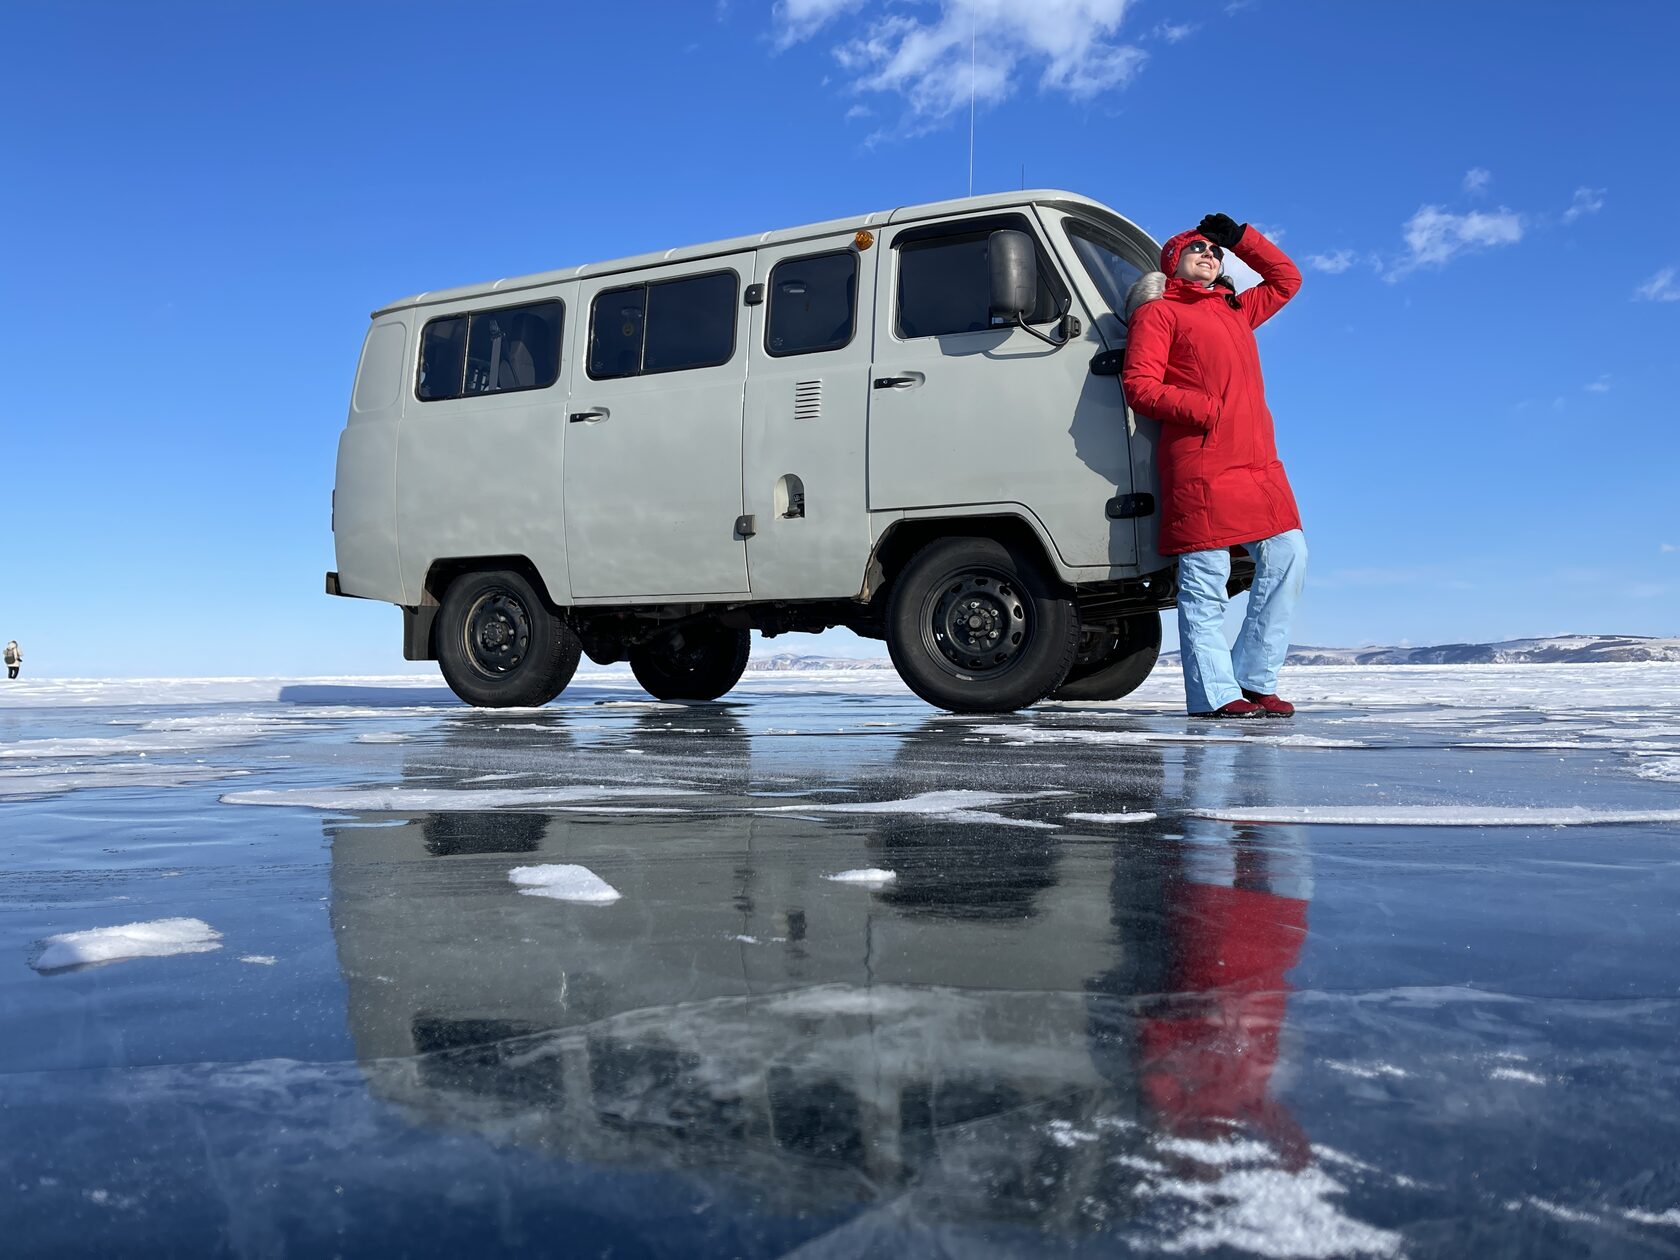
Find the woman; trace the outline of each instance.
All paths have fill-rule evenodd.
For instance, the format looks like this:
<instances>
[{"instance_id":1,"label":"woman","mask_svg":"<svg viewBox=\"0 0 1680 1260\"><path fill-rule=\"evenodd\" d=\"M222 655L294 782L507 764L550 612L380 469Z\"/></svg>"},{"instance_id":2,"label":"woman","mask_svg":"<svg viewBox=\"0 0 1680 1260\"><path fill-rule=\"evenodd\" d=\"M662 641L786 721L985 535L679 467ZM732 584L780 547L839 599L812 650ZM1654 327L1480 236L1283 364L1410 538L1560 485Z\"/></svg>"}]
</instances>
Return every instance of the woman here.
<instances>
[{"instance_id":1,"label":"woman","mask_svg":"<svg viewBox=\"0 0 1680 1260\"><path fill-rule=\"evenodd\" d=\"M1178 616L1187 707L1193 717L1230 718L1290 717L1294 707L1276 695L1277 674L1288 648L1290 622L1304 582L1307 553L1291 488L1277 455L1253 331L1298 292L1302 277L1287 257L1252 226L1212 213L1193 230L1174 235L1161 250L1161 272L1144 275L1128 294L1129 335L1122 383L1132 408L1162 423L1159 462L1162 494L1161 553L1179 556ZM1249 604L1234 650L1226 645L1223 622L1232 546L1246 549L1257 563ZM1230 249L1262 277L1262 283L1239 295L1220 281L1225 248Z\"/></svg>"}]
</instances>

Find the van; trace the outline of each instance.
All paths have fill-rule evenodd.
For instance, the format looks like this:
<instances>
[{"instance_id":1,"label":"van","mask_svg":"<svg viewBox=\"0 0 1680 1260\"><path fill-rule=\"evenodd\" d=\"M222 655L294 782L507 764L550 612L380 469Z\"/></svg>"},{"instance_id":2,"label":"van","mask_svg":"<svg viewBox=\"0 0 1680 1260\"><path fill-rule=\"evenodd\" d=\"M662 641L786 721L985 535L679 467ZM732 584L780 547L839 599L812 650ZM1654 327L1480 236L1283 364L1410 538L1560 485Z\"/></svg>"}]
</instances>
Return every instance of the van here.
<instances>
[{"instance_id":1,"label":"van","mask_svg":"<svg viewBox=\"0 0 1680 1260\"><path fill-rule=\"evenodd\" d=\"M1157 243L1113 210L1075 193L1035 190L934 203L405 298L372 315L338 452L332 523L337 561L326 591L401 606L405 658L437 661L453 692L476 706L541 706L563 691L583 654L600 665L627 660L640 684L661 700L711 700L731 690L746 667L751 636L842 627L885 643L898 674L927 703L958 712L1007 712L1046 698L1114 699L1138 687L1158 658L1161 610L1175 601L1175 563L1157 553L1156 425L1129 412L1119 386L1125 291L1158 257Z\"/></svg>"}]
</instances>

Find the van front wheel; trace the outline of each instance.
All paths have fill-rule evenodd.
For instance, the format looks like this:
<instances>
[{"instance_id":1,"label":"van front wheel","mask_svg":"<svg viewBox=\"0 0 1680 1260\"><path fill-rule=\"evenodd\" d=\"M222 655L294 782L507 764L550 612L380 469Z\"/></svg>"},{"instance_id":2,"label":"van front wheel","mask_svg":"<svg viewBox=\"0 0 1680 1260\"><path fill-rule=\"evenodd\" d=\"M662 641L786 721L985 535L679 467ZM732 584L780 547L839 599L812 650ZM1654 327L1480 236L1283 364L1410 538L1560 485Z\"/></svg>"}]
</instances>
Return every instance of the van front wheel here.
<instances>
[{"instance_id":1,"label":"van front wheel","mask_svg":"<svg viewBox=\"0 0 1680 1260\"><path fill-rule=\"evenodd\" d=\"M1070 669L1079 645L1079 624L1074 601L1033 563L994 539L952 538L931 543L915 555L895 582L888 603L886 640L897 672L917 695L934 706L956 712L1005 712L1031 705L1058 687Z\"/></svg>"},{"instance_id":2,"label":"van front wheel","mask_svg":"<svg viewBox=\"0 0 1680 1260\"><path fill-rule=\"evenodd\" d=\"M552 701L571 680L579 661L581 646L576 634L564 620L550 611L527 580L511 570L467 574L453 581L444 597L436 625L437 654L443 676L453 692L466 703L481 707L536 707Z\"/></svg>"},{"instance_id":3,"label":"van front wheel","mask_svg":"<svg viewBox=\"0 0 1680 1260\"><path fill-rule=\"evenodd\" d=\"M631 649L629 656L632 672L644 689L657 699L669 701L708 701L717 699L732 689L742 676L750 654L751 640L749 630L724 626L714 621L694 621L673 629Z\"/></svg>"}]
</instances>

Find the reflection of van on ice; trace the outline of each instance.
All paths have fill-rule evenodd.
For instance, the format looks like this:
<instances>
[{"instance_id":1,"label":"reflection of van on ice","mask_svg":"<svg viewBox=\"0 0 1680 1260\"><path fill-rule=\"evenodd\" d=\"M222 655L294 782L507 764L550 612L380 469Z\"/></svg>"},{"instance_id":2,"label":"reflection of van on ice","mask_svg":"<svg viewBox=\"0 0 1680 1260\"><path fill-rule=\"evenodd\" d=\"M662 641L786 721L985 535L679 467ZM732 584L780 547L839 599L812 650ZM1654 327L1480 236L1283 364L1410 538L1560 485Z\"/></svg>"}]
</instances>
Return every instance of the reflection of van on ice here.
<instances>
[{"instance_id":1,"label":"reflection of van on ice","mask_svg":"<svg viewBox=\"0 0 1680 1260\"><path fill-rule=\"evenodd\" d=\"M542 705L565 688L582 652L600 664L627 659L647 690L664 699L715 699L740 679L754 628L766 635L843 626L886 643L899 674L929 703L958 711L1012 710L1046 697L1117 698L1140 684L1159 653L1159 615L1175 598L1174 564L1156 552L1154 424L1132 419L1118 386L1124 292L1158 254L1143 231L1102 205L1070 193L1035 191L949 201L407 298L373 315L338 452L331 593L390 601L403 607L405 657L438 660L449 686L473 705Z\"/></svg>"}]
</instances>

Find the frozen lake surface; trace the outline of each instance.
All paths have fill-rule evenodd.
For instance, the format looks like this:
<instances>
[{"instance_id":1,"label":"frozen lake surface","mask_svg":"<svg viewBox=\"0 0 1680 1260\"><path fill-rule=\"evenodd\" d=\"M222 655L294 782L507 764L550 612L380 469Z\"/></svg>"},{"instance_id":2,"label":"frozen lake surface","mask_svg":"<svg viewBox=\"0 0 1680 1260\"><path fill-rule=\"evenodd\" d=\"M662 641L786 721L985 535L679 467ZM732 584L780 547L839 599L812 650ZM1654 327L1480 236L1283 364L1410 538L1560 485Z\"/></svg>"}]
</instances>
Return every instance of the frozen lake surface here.
<instances>
[{"instance_id":1,"label":"frozen lake surface","mask_svg":"<svg viewBox=\"0 0 1680 1260\"><path fill-rule=\"evenodd\" d=\"M652 703L625 673L586 674L543 710L471 711L431 678L0 683L0 1222L11 1254L875 1256L1159 1253L1282 1256L1680 1255L1680 665L1296 668L1285 679L1298 719L1236 726L1186 721L1170 669L1127 700L968 719L930 711L885 671L750 674L726 703Z\"/></svg>"}]
</instances>

